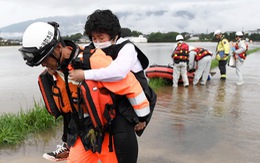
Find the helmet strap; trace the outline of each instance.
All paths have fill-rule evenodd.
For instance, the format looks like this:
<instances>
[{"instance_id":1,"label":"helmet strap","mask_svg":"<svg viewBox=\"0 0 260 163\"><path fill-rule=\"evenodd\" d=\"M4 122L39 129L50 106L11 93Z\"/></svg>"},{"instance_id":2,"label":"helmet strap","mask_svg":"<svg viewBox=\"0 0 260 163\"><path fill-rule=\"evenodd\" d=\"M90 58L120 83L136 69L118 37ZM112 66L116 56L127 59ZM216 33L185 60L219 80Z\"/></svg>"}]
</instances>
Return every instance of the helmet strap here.
<instances>
[{"instance_id":1,"label":"helmet strap","mask_svg":"<svg viewBox=\"0 0 260 163\"><path fill-rule=\"evenodd\" d=\"M60 64L60 58L62 57L57 58L57 57L52 54L49 56L51 57L57 61L57 65L59 68ZM60 55L61 56L61 52Z\"/></svg>"}]
</instances>

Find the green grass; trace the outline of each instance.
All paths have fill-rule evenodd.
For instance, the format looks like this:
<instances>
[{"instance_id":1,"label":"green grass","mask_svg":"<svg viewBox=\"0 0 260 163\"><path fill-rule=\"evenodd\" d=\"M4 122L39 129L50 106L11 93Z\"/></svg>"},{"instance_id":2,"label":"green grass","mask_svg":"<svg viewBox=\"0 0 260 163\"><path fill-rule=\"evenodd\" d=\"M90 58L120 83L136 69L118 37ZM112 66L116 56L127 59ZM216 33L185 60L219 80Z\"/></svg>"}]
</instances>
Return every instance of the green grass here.
<instances>
[{"instance_id":1,"label":"green grass","mask_svg":"<svg viewBox=\"0 0 260 163\"><path fill-rule=\"evenodd\" d=\"M253 50L248 50L247 55L249 55L256 52L260 50L260 46L259 48L251 49Z\"/></svg>"},{"instance_id":2,"label":"green grass","mask_svg":"<svg viewBox=\"0 0 260 163\"><path fill-rule=\"evenodd\" d=\"M149 83L150 87L154 89L155 90L161 87L162 86L169 85L168 81L162 78L151 78L150 80L149 78Z\"/></svg>"},{"instance_id":3,"label":"green grass","mask_svg":"<svg viewBox=\"0 0 260 163\"><path fill-rule=\"evenodd\" d=\"M8 113L0 115L0 145L11 145L17 144L21 142L29 136L29 134L35 133L41 131L54 127L61 123L59 119L55 120L55 118L48 113L43 104L39 104L35 102L34 106L31 110L25 111L21 110L19 113L15 114Z\"/></svg>"}]
</instances>

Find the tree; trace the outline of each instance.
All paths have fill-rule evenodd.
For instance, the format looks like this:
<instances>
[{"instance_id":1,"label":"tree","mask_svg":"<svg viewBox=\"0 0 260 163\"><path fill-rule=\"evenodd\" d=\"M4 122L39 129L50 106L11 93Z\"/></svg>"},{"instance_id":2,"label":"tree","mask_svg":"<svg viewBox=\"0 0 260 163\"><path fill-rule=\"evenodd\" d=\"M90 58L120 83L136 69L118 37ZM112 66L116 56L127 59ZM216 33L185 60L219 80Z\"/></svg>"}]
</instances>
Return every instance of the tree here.
<instances>
[{"instance_id":1,"label":"tree","mask_svg":"<svg viewBox=\"0 0 260 163\"><path fill-rule=\"evenodd\" d=\"M121 36L124 37L130 37L131 35L131 30L128 28L121 28Z\"/></svg>"},{"instance_id":2,"label":"tree","mask_svg":"<svg viewBox=\"0 0 260 163\"><path fill-rule=\"evenodd\" d=\"M148 35L148 42L175 42L176 40L176 36L180 33L176 32L170 32L166 33L156 32L157 33L152 33Z\"/></svg>"},{"instance_id":3,"label":"tree","mask_svg":"<svg viewBox=\"0 0 260 163\"><path fill-rule=\"evenodd\" d=\"M260 41L260 34L256 33L254 33L250 35L249 38L251 40L256 41Z\"/></svg>"},{"instance_id":4,"label":"tree","mask_svg":"<svg viewBox=\"0 0 260 163\"><path fill-rule=\"evenodd\" d=\"M138 37L140 35L144 35L141 33L142 32L136 31L135 30L131 32L131 36Z\"/></svg>"},{"instance_id":5,"label":"tree","mask_svg":"<svg viewBox=\"0 0 260 163\"><path fill-rule=\"evenodd\" d=\"M75 34L70 36L70 38L71 40L76 42L79 41L80 37L81 39L83 35L81 33L77 33Z\"/></svg>"}]
</instances>

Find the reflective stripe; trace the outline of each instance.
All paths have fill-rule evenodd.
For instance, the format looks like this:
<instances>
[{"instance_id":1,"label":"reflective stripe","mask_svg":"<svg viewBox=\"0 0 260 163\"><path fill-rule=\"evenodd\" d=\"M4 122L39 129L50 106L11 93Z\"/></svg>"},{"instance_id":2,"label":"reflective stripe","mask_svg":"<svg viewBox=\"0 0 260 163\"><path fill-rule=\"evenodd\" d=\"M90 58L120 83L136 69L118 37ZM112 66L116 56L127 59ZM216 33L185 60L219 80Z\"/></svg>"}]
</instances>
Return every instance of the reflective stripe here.
<instances>
[{"instance_id":1,"label":"reflective stripe","mask_svg":"<svg viewBox=\"0 0 260 163\"><path fill-rule=\"evenodd\" d=\"M130 102L134 109L134 110L136 113L138 117L143 117L149 114L150 112L149 102L146 97L143 91L137 96L132 98L128 97L129 102Z\"/></svg>"},{"instance_id":2,"label":"reflective stripe","mask_svg":"<svg viewBox=\"0 0 260 163\"><path fill-rule=\"evenodd\" d=\"M143 117L149 114L150 112L150 107L148 106L139 110L136 109L134 110L138 117Z\"/></svg>"},{"instance_id":3,"label":"reflective stripe","mask_svg":"<svg viewBox=\"0 0 260 163\"><path fill-rule=\"evenodd\" d=\"M128 99L132 106L139 105L140 104L146 100L146 97L143 91L137 96L132 98L128 97Z\"/></svg>"}]
</instances>

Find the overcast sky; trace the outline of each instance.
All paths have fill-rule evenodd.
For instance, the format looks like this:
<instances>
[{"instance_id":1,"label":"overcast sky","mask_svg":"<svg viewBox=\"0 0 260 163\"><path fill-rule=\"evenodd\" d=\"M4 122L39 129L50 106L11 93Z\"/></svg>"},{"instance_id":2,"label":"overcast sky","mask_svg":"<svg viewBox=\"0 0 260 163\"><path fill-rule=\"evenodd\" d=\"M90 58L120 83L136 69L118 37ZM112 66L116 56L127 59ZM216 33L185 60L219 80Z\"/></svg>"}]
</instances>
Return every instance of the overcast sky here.
<instances>
[{"instance_id":1,"label":"overcast sky","mask_svg":"<svg viewBox=\"0 0 260 163\"><path fill-rule=\"evenodd\" d=\"M95 0L26 0L0 0L0 28L16 23L29 20L46 17L55 16L80 15L88 15L97 9L109 9L115 12L121 12L128 13L128 17L120 17L120 22L122 27L127 27L132 30L136 30L148 34L151 32L167 32L171 31L201 33L209 33L219 29L223 31L253 30L260 29L260 0Z\"/></svg>"}]
</instances>

